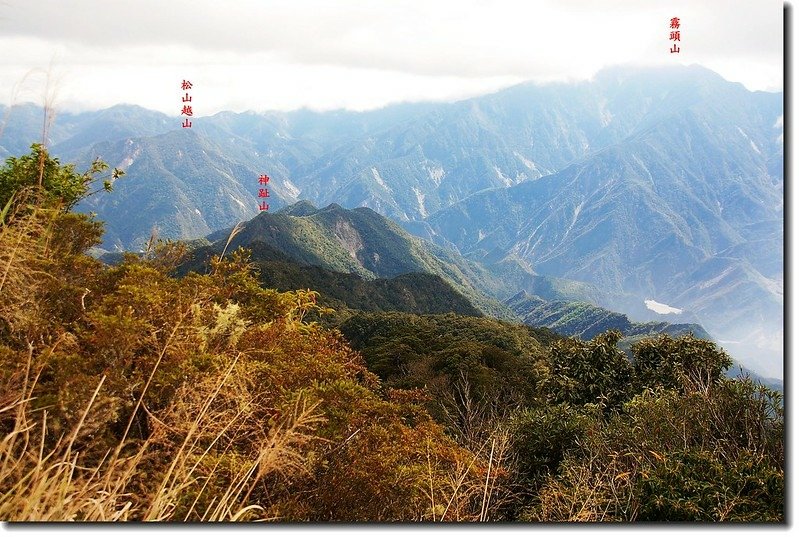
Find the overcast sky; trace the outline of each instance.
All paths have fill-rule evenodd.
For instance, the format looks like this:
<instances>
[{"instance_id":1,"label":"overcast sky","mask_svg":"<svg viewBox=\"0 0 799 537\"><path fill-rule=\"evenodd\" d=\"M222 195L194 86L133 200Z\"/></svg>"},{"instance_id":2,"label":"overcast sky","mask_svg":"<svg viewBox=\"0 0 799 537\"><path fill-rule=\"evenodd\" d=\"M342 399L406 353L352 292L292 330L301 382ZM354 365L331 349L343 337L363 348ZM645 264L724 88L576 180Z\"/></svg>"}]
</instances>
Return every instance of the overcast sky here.
<instances>
[{"instance_id":1,"label":"overcast sky","mask_svg":"<svg viewBox=\"0 0 799 537\"><path fill-rule=\"evenodd\" d=\"M42 102L44 72L49 70L57 110L97 109L128 102L174 115L180 114L181 80L191 80L195 115L207 115L222 111L350 108L362 110L408 100L453 100L488 92L526 80L584 80L606 65L699 63L753 90L782 90L783 5L776 0L552 0L501 1L495 0L272 0L143 0L129 1L87 0L0 0L0 103ZM680 17L680 54L670 54L669 20Z\"/></svg>"}]
</instances>

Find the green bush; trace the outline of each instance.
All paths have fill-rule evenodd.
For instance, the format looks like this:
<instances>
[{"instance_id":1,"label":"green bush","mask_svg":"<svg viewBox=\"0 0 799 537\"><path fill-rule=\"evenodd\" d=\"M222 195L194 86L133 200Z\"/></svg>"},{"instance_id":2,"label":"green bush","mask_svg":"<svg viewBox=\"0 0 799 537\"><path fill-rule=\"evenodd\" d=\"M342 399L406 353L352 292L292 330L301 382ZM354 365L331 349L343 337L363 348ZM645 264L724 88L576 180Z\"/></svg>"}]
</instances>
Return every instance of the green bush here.
<instances>
[{"instance_id":1,"label":"green bush","mask_svg":"<svg viewBox=\"0 0 799 537\"><path fill-rule=\"evenodd\" d=\"M639 389L648 387L653 388L658 386L684 390L696 390L705 389L722 378L723 374L732 364L730 357L712 342L695 338L689 335L678 338L662 335L657 338L645 339L632 346L635 373Z\"/></svg>"},{"instance_id":2,"label":"green bush","mask_svg":"<svg viewBox=\"0 0 799 537\"><path fill-rule=\"evenodd\" d=\"M622 337L620 332L613 330L597 336L589 341L583 341L576 338L565 339L552 345L550 358L551 370L548 387L551 399L555 402L566 402L577 405L592 404L600 404L608 408L616 408L628 399L633 392L633 368L622 351L616 346Z\"/></svg>"}]
</instances>

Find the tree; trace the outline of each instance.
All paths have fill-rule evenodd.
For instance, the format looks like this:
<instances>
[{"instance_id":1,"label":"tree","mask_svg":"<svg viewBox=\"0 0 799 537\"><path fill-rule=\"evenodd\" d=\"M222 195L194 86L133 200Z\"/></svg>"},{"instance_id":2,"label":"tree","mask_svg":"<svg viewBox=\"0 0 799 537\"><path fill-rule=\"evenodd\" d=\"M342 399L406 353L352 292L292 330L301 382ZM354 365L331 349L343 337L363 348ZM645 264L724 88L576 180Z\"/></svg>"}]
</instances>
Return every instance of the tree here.
<instances>
[{"instance_id":1,"label":"tree","mask_svg":"<svg viewBox=\"0 0 799 537\"><path fill-rule=\"evenodd\" d=\"M113 181L124 175L124 171L114 168L108 176L100 176L103 172L109 169L109 165L98 158L93 161L88 170L82 173L77 172L74 164L61 164L58 158L51 157L44 146L40 144L32 144L31 153L20 157L9 157L0 171L0 208L5 216L15 214L11 206L21 203L26 196L32 194L38 197L38 205L49 208L58 208L65 212L71 210L79 201L100 191L111 191ZM102 187L92 191L91 187L102 180Z\"/></svg>"},{"instance_id":2,"label":"tree","mask_svg":"<svg viewBox=\"0 0 799 537\"><path fill-rule=\"evenodd\" d=\"M631 394L632 366L617 345L622 336L620 332L612 330L597 336L588 342L575 338L569 338L556 342L551 348L549 389L555 402L566 402L578 405L594 403L603 403L610 407L617 407L628 399Z\"/></svg>"},{"instance_id":3,"label":"tree","mask_svg":"<svg viewBox=\"0 0 799 537\"><path fill-rule=\"evenodd\" d=\"M666 334L656 338L645 339L632 346L635 374L641 388L654 388L658 386L682 390L704 390L721 379L723 374L732 364L732 359L712 342L696 338L691 335L686 335L675 339Z\"/></svg>"}]
</instances>

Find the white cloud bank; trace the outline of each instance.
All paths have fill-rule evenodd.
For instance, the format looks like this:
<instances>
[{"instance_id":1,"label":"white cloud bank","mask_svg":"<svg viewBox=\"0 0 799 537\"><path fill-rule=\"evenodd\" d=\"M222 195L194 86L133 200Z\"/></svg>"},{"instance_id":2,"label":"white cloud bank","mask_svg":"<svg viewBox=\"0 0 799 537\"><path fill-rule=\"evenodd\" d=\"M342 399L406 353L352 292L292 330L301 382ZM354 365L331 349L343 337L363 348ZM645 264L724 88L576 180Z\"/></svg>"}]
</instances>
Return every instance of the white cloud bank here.
<instances>
[{"instance_id":1,"label":"white cloud bank","mask_svg":"<svg viewBox=\"0 0 799 537\"><path fill-rule=\"evenodd\" d=\"M222 110L316 108L368 109L403 100L453 100L491 91L525 80L587 79L603 66L617 64L700 63L752 89L779 90L782 86L782 3L775 1L676 0L666 3L656 0L566 1L456 0L417 1L291 0L270 1L150 0L111 2L99 0L6 0L0 3L0 50L11 51L0 58L0 101L37 100L42 87L32 75L21 86L17 85L32 69L53 66L52 71L61 78L57 96L62 108L99 108L125 101L174 114L180 79L189 78L195 83L195 102L200 116ZM681 54L669 54L668 20L675 15L681 18Z\"/></svg>"}]
</instances>

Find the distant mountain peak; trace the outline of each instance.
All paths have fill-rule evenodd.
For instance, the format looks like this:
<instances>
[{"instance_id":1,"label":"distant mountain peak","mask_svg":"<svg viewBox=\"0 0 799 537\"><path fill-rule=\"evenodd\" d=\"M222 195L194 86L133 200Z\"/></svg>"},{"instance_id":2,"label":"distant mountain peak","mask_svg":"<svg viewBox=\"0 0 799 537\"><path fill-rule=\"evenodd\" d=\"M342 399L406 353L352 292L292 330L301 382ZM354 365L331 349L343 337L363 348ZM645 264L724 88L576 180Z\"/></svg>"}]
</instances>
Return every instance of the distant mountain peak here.
<instances>
[{"instance_id":1,"label":"distant mountain peak","mask_svg":"<svg viewBox=\"0 0 799 537\"><path fill-rule=\"evenodd\" d=\"M709 82L736 84L725 79L719 74L712 70L698 64L684 65L649 65L621 64L602 68L595 75L593 80L601 82L616 82L620 83L636 80L658 83L672 81L676 84L683 83L687 80L695 80Z\"/></svg>"},{"instance_id":2,"label":"distant mountain peak","mask_svg":"<svg viewBox=\"0 0 799 537\"><path fill-rule=\"evenodd\" d=\"M317 213L319 210L314 204L307 200L300 200L300 201L285 207L276 212L276 214L281 214L298 217L307 216Z\"/></svg>"}]
</instances>

